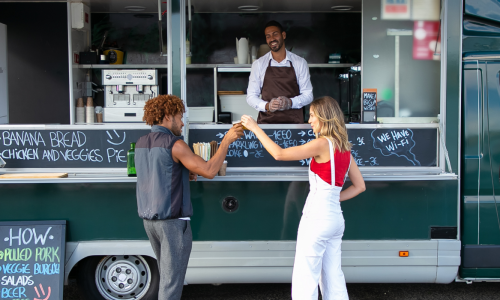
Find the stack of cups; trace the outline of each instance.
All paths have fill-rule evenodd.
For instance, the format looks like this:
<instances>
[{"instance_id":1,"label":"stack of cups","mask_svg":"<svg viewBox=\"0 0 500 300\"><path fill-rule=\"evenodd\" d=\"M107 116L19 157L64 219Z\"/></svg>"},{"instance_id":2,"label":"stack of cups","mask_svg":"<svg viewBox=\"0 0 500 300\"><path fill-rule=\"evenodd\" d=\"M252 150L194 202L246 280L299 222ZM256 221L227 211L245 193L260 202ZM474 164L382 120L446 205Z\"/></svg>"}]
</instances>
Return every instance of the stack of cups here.
<instances>
[{"instance_id":1,"label":"stack of cups","mask_svg":"<svg viewBox=\"0 0 500 300\"><path fill-rule=\"evenodd\" d=\"M76 106L76 123L85 123L85 109L84 105L83 98L78 98Z\"/></svg>"},{"instance_id":2,"label":"stack of cups","mask_svg":"<svg viewBox=\"0 0 500 300\"><path fill-rule=\"evenodd\" d=\"M93 104L93 100L92 97L88 97L87 99L86 114L86 123L94 123L94 117L95 113Z\"/></svg>"},{"instance_id":3,"label":"stack of cups","mask_svg":"<svg viewBox=\"0 0 500 300\"><path fill-rule=\"evenodd\" d=\"M96 121L98 123L103 123L103 107L101 106L97 106L95 107Z\"/></svg>"}]
</instances>

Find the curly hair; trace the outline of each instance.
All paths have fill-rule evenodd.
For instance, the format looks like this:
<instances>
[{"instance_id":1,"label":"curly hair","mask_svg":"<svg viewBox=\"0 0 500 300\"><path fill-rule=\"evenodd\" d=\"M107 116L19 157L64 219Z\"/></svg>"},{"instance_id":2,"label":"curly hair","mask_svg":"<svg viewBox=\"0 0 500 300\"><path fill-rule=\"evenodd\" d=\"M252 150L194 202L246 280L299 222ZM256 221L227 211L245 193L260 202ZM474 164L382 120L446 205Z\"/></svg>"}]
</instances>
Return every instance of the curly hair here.
<instances>
[{"instance_id":1,"label":"curly hair","mask_svg":"<svg viewBox=\"0 0 500 300\"><path fill-rule=\"evenodd\" d=\"M179 113L185 113L185 106L182 100L176 96L172 95L160 95L156 97L149 100L145 103L143 120L149 125L156 125L161 124L166 114L167 115L173 116Z\"/></svg>"}]
</instances>

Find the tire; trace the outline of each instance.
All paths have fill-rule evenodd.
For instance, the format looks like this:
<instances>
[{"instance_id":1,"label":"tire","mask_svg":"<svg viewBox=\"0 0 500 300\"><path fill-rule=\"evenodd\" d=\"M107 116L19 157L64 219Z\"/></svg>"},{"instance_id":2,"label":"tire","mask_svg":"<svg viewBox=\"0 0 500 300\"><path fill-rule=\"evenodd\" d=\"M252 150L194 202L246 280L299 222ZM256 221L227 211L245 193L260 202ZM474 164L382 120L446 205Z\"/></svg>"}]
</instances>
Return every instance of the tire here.
<instances>
[{"instance_id":1,"label":"tire","mask_svg":"<svg viewBox=\"0 0 500 300\"><path fill-rule=\"evenodd\" d=\"M123 255L105 256L94 256L88 257L79 262L77 277L77 283L84 300L125 300L130 299L153 300L158 300L159 279L160 279L156 260L147 256Z\"/></svg>"}]
</instances>

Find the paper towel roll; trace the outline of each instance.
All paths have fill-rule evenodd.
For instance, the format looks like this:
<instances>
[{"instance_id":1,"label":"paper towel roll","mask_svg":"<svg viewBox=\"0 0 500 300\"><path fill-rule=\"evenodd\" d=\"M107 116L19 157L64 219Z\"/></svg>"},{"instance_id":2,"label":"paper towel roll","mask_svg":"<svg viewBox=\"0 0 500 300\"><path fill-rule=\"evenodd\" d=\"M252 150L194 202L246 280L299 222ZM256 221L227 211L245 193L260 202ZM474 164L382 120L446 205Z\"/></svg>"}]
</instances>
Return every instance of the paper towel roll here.
<instances>
[{"instance_id":1,"label":"paper towel roll","mask_svg":"<svg viewBox=\"0 0 500 300\"><path fill-rule=\"evenodd\" d=\"M247 64L249 50L248 45L248 40L245 38L241 38L238 42L238 47L237 51L238 61L239 64Z\"/></svg>"}]
</instances>

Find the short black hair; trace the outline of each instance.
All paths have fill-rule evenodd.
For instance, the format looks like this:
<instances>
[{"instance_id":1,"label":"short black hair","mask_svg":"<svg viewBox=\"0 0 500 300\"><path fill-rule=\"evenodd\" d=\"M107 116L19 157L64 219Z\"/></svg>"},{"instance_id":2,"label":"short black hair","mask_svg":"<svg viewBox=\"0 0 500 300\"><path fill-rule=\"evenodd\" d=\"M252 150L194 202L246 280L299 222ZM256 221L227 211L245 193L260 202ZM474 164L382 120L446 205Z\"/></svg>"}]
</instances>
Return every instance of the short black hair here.
<instances>
[{"instance_id":1,"label":"short black hair","mask_svg":"<svg viewBox=\"0 0 500 300\"><path fill-rule=\"evenodd\" d=\"M266 24L264 28L264 32L268 27L274 26L279 28L281 34L284 30L281 24L278 22L274 20L272 20L267 23Z\"/></svg>"}]
</instances>

